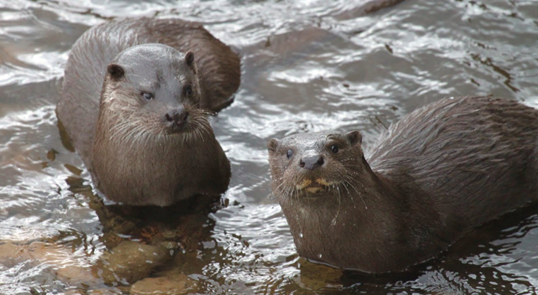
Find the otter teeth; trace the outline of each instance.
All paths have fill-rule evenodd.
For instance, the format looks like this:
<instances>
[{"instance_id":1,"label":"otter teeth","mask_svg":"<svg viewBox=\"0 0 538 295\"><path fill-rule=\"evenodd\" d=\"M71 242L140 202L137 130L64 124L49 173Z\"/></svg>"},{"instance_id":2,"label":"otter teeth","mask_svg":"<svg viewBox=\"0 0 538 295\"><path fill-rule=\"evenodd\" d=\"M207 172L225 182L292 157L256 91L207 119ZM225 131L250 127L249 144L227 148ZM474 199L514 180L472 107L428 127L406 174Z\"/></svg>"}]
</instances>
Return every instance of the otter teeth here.
<instances>
[{"instance_id":1,"label":"otter teeth","mask_svg":"<svg viewBox=\"0 0 538 295\"><path fill-rule=\"evenodd\" d=\"M335 183L333 182L329 182L322 178L318 178L317 180L316 178L316 182L324 186L329 186Z\"/></svg>"},{"instance_id":2,"label":"otter teeth","mask_svg":"<svg viewBox=\"0 0 538 295\"><path fill-rule=\"evenodd\" d=\"M296 185L296 189L299 190L305 189L307 192L312 193L316 193L323 189L323 187L327 187L333 184L335 182L329 182L322 178L319 178L315 180L315 184L319 184L320 186L315 185L311 186L313 183L313 181L308 179L303 180L301 183Z\"/></svg>"},{"instance_id":3,"label":"otter teeth","mask_svg":"<svg viewBox=\"0 0 538 295\"><path fill-rule=\"evenodd\" d=\"M321 187L310 187L306 189L307 192L312 193L316 193L322 189Z\"/></svg>"},{"instance_id":4,"label":"otter teeth","mask_svg":"<svg viewBox=\"0 0 538 295\"><path fill-rule=\"evenodd\" d=\"M302 180L304 181L300 184L297 184L296 187L296 189L301 190L308 186L312 183L312 181L307 179L308 180Z\"/></svg>"}]
</instances>

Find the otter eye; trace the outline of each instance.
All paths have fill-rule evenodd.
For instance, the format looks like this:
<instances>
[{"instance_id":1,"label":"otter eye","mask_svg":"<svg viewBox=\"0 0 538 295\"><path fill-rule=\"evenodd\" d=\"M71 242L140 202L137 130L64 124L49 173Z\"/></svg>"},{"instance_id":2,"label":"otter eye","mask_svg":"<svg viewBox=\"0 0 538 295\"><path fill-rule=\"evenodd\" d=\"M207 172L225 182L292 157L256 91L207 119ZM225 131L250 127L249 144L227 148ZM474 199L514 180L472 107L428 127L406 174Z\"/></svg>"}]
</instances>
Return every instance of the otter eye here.
<instances>
[{"instance_id":1,"label":"otter eye","mask_svg":"<svg viewBox=\"0 0 538 295\"><path fill-rule=\"evenodd\" d=\"M184 91L185 95L190 97L191 96L193 95L193 90L191 85L187 85L186 87L185 85Z\"/></svg>"},{"instance_id":2,"label":"otter eye","mask_svg":"<svg viewBox=\"0 0 538 295\"><path fill-rule=\"evenodd\" d=\"M293 154L293 150L289 149L287 152L287 158L290 159L291 158Z\"/></svg>"},{"instance_id":3,"label":"otter eye","mask_svg":"<svg viewBox=\"0 0 538 295\"><path fill-rule=\"evenodd\" d=\"M141 92L142 97L147 100L150 100L154 98L154 95L151 93L145 92Z\"/></svg>"},{"instance_id":4,"label":"otter eye","mask_svg":"<svg viewBox=\"0 0 538 295\"><path fill-rule=\"evenodd\" d=\"M337 152L338 154L339 149L337 145L332 145L331 147L331 151L336 154Z\"/></svg>"}]
</instances>

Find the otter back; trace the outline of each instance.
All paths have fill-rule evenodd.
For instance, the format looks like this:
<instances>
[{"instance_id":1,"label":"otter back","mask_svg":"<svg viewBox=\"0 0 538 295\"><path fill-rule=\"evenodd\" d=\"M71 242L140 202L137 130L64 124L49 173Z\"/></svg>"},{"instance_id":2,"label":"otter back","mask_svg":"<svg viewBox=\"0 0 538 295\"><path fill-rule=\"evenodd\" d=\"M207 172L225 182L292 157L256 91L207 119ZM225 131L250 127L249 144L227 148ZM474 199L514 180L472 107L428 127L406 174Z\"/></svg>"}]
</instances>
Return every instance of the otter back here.
<instances>
[{"instance_id":1,"label":"otter back","mask_svg":"<svg viewBox=\"0 0 538 295\"><path fill-rule=\"evenodd\" d=\"M373 148L368 160L373 170L384 175L389 179L396 181L405 174L413 179L419 187L434 198L437 211L442 214L444 223L450 228L455 229L476 226L523 205L538 198L538 111L509 99L486 97L464 97L466 98L444 99L417 110L390 127Z\"/></svg>"}]
</instances>

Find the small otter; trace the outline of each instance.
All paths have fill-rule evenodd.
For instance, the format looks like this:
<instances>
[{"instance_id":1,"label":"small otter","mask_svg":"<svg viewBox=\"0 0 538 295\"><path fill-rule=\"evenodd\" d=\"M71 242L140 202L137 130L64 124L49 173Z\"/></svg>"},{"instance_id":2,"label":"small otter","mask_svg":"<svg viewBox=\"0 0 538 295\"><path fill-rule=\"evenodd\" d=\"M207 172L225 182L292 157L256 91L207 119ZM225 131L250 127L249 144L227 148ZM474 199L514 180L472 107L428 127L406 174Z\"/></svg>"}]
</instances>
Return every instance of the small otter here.
<instances>
[{"instance_id":1,"label":"small otter","mask_svg":"<svg viewBox=\"0 0 538 295\"><path fill-rule=\"evenodd\" d=\"M342 268L371 273L402 271L411 266L433 258L467 232L476 227L509 212L538 200L538 110L523 105L513 100L487 97L465 97L441 100L416 110L388 129L366 159L361 146L362 137L358 131L348 133L326 132L293 135L282 140L271 139L268 144L270 169L272 177L272 190L278 198L290 227L299 254L306 258Z\"/></svg>"},{"instance_id":2,"label":"small otter","mask_svg":"<svg viewBox=\"0 0 538 295\"><path fill-rule=\"evenodd\" d=\"M199 108L202 97L194 54L190 51L184 54L169 46L161 44L144 44L125 48L107 66L102 64L104 73L100 73L90 56L86 67L70 58L57 113L92 176L95 185L109 199L131 205L151 205L166 206L197 194L220 194L226 190L230 179L230 165L207 120L206 111ZM101 91L97 86L100 76L104 76ZM67 71L76 66L81 68L75 72ZM79 74L86 71L86 75Z\"/></svg>"}]
</instances>

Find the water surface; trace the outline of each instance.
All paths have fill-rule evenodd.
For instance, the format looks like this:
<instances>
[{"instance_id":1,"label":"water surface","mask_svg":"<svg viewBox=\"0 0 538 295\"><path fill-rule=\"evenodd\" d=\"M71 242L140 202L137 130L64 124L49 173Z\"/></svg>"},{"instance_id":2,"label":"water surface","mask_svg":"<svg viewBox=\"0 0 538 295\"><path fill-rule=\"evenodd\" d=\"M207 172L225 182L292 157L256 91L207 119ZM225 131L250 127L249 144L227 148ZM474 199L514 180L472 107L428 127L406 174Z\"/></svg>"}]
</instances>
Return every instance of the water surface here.
<instances>
[{"instance_id":1,"label":"water surface","mask_svg":"<svg viewBox=\"0 0 538 295\"><path fill-rule=\"evenodd\" d=\"M271 193L265 144L268 139L294 133L333 129L345 131L361 130L367 148L388 125L418 107L446 96L489 94L511 98L538 108L538 2L498 0L484 1L440 1L410 0L364 15L367 0L322 0L257 1L229 0L204 1L190 0L131 1L110 0L52 1L0 0L0 294L56 293L87 294L97 290L104 293L128 294L133 283L120 280L109 284L102 278L102 259L122 240L131 240L144 245L153 221L138 222L121 220L117 223L137 225L126 233L111 220L115 220L92 193L89 175L78 156L64 147L59 134L54 109L58 99L64 67L72 44L87 29L108 19L127 16L175 17L202 23L214 35L241 52L243 80L234 103L210 121L232 164L233 177L220 209L178 217L171 222L156 223L166 242L177 243L182 250L149 274L152 279L183 274L196 285L189 291L202 293L287 294L335 293L386 294L533 294L538 283L538 212L535 207L520 211L471 233L438 259L404 275L372 276L350 273L311 263L298 257L285 218ZM178 235L166 235L175 230Z\"/></svg>"}]
</instances>

